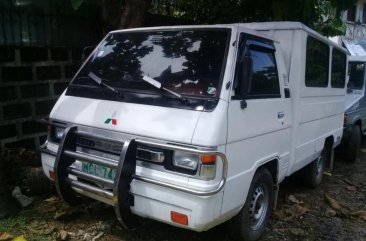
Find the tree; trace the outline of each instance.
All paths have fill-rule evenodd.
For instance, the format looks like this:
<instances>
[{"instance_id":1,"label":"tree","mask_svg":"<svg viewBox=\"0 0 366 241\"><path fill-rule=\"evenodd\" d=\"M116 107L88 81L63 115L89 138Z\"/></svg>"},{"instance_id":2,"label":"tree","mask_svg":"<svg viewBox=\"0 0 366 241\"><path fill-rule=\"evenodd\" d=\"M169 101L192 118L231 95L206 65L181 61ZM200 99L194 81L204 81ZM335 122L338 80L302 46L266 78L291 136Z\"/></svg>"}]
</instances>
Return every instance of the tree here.
<instances>
[{"instance_id":1,"label":"tree","mask_svg":"<svg viewBox=\"0 0 366 241\"><path fill-rule=\"evenodd\" d=\"M103 30L105 33L111 31L111 30L138 27L144 26L146 13L149 9L152 0L100 0L102 8L102 17L104 26ZM89 0L70 0L71 4L76 11L82 4Z\"/></svg>"},{"instance_id":2,"label":"tree","mask_svg":"<svg viewBox=\"0 0 366 241\"><path fill-rule=\"evenodd\" d=\"M345 34L345 26L340 18L341 12L347 9L354 4L356 0L224 0L166 0L159 2L162 8L168 5L173 9L170 14L174 17L190 19L199 24L206 24L259 21L299 21L320 32L328 36ZM114 29L120 29L144 26L146 15L150 8L152 0L99 0L102 2L103 20L105 24L105 32ZM79 7L83 1L91 1L89 0L70 0L74 6Z\"/></svg>"},{"instance_id":3,"label":"tree","mask_svg":"<svg viewBox=\"0 0 366 241\"><path fill-rule=\"evenodd\" d=\"M193 19L198 23L204 23L211 24L218 23L241 22L264 21L300 21L307 25L328 36L344 34L346 28L340 18L341 12L347 9L355 3L355 0L229 0L225 1L217 0L177 0L180 9L176 13L177 16Z\"/></svg>"},{"instance_id":4,"label":"tree","mask_svg":"<svg viewBox=\"0 0 366 241\"><path fill-rule=\"evenodd\" d=\"M144 22L146 14L150 6L151 2L151 0L126 0L122 16L120 22L119 27L123 29L126 28L136 27L140 27L144 25Z\"/></svg>"}]
</instances>

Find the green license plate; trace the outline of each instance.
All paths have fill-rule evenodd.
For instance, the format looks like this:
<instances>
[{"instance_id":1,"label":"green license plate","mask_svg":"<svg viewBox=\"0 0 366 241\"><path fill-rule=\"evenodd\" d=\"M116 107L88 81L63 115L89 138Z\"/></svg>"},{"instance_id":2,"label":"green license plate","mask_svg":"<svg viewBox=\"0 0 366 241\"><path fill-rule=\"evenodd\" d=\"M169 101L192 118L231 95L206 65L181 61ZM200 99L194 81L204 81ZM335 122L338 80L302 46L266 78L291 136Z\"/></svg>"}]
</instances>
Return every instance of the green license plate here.
<instances>
[{"instance_id":1,"label":"green license plate","mask_svg":"<svg viewBox=\"0 0 366 241\"><path fill-rule=\"evenodd\" d=\"M90 163L86 162L83 162L82 165L82 171L86 173L101 177L108 179L114 180L114 179L116 175L116 171L113 169L103 166Z\"/></svg>"}]
</instances>

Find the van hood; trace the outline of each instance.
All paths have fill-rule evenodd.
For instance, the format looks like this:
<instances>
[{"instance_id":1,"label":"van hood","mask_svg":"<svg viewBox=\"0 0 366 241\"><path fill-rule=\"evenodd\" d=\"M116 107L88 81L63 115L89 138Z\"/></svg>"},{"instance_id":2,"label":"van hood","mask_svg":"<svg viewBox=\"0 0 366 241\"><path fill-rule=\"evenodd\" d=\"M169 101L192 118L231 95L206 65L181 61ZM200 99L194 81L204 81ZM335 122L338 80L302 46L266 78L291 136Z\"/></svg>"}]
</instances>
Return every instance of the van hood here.
<instances>
[{"instance_id":1,"label":"van hood","mask_svg":"<svg viewBox=\"0 0 366 241\"><path fill-rule=\"evenodd\" d=\"M364 96L363 91L362 92L356 93L348 93L346 96L346 111L348 110L355 104Z\"/></svg>"},{"instance_id":2,"label":"van hood","mask_svg":"<svg viewBox=\"0 0 366 241\"><path fill-rule=\"evenodd\" d=\"M134 135L166 140L169 141L192 144L192 137L201 112L197 111L179 109L147 105L101 100L68 96L62 95L54 107L50 115L51 119L87 126Z\"/></svg>"}]
</instances>

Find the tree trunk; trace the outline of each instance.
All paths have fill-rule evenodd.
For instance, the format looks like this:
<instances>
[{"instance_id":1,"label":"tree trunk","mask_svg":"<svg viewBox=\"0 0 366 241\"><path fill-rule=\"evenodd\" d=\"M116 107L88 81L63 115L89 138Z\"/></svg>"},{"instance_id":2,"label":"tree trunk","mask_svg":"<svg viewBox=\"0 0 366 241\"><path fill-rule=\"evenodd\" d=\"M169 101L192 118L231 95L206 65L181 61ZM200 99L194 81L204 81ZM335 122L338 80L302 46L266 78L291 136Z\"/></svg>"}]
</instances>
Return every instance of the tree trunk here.
<instances>
[{"instance_id":1,"label":"tree trunk","mask_svg":"<svg viewBox=\"0 0 366 241\"><path fill-rule=\"evenodd\" d=\"M126 0L119 26L119 28L124 29L138 27L144 26L145 18L147 12L150 6L152 0Z\"/></svg>"},{"instance_id":2,"label":"tree trunk","mask_svg":"<svg viewBox=\"0 0 366 241\"><path fill-rule=\"evenodd\" d=\"M104 34L108 33L110 31L115 30L119 28L119 21L121 17L122 13L121 12L121 0L102 0L102 8L103 26L103 30Z\"/></svg>"}]
</instances>

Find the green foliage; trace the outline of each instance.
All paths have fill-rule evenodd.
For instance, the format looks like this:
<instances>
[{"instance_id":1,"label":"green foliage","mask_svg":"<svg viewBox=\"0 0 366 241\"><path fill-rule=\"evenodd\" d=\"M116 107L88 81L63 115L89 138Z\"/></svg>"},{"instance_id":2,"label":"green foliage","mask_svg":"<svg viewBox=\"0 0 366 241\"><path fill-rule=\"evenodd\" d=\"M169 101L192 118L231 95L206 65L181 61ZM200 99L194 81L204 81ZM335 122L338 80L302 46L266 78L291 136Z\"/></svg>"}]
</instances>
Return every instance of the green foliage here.
<instances>
[{"instance_id":1,"label":"green foliage","mask_svg":"<svg viewBox=\"0 0 366 241\"><path fill-rule=\"evenodd\" d=\"M74 10L78 10L82 4L83 4L84 0L70 0L70 2Z\"/></svg>"},{"instance_id":2,"label":"green foliage","mask_svg":"<svg viewBox=\"0 0 366 241\"><path fill-rule=\"evenodd\" d=\"M340 13L354 4L355 0L229 0L225 1L219 0L177 0L174 2L176 5L173 15L194 20L196 23L205 24L225 23L236 22L269 21L299 21L315 29L325 35L330 36L344 34L346 28L340 18Z\"/></svg>"},{"instance_id":3,"label":"green foliage","mask_svg":"<svg viewBox=\"0 0 366 241\"><path fill-rule=\"evenodd\" d=\"M52 220L52 216L50 214L46 213L33 209L23 210L19 215L0 220L0 232L6 232L14 236L24 235L28 241L43 241L56 240L51 235L39 234L32 232L30 225L33 222L38 222L39 220L46 221Z\"/></svg>"}]
</instances>

